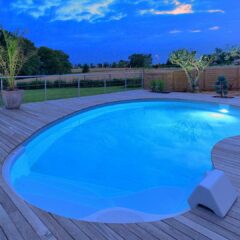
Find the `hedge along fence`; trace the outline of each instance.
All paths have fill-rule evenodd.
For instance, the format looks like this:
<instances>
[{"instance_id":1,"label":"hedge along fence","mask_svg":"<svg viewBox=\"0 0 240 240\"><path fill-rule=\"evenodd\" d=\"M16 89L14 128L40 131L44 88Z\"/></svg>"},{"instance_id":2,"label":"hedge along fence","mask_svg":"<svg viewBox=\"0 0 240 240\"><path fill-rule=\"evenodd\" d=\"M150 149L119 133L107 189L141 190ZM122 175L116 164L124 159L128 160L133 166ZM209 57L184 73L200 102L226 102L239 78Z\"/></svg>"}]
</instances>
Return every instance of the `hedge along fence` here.
<instances>
[{"instance_id":1,"label":"hedge along fence","mask_svg":"<svg viewBox=\"0 0 240 240\"><path fill-rule=\"evenodd\" d=\"M127 71L106 73L82 74L57 75L41 76L21 76L17 77L16 83L16 87L20 89L31 90L49 88L86 88L109 87L113 87L117 86L127 88L137 88L142 87L143 81L143 75L142 71L136 70L131 72ZM9 86L6 78L2 77L0 80L3 84L3 89L5 89Z\"/></svg>"},{"instance_id":2,"label":"hedge along fence","mask_svg":"<svg viewBox=\"0 0 240 240\"><path fill-rule=\"evenodd\" d=\"M76 80L69 81L63 80L57 80L53 81L46 81L46 86L48 89L53 88L78 88L78 81ZM45 81L39 80L33 80L35 81L21 82L17 82L17 88L20 89L29 90L44 89L45 87ZM104 81L98 80L82 80L80 83L79 87L84 88L90 88L105 87L105 85ZM106 81L106 87L109 87L120 86L124 87L125 83L125 81L121 79L114 79ZM136 78L137 79L126 79L127 83L127 88L137 88L141 87L141 80ZM5 88L8 86L4 84Z\"/></svg>"},{"instance_id":3,"label":"hedge along fence","mask_svg":"<svg viewBox=\"0 0 240 240\"><path fill-rule=\"evenodd\" d=\"M188 87L188 83L187 78L184 72L180 69L153 69L149 70L146 70L144 74L144 89L150 89L150 84L152 80L159 79L163 81L165 86L165 91L171 91L182 92L187 91ZM215 90L215 83L219 75L224 75L229 82L230 90L240 90L240 66L223 66L221 67L210 67L205 70L202 74L199 82L200 90L205 91L211 91Z\"/></svg>"}]
</instances>

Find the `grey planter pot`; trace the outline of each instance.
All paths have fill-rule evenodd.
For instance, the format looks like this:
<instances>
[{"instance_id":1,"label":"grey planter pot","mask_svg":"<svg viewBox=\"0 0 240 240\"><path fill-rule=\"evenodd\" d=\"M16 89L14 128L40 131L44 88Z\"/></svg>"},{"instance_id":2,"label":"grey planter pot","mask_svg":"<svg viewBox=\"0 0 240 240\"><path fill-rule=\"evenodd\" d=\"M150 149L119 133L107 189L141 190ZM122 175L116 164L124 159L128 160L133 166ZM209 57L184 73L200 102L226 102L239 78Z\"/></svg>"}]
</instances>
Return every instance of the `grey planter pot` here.
<instances>
[{"instance_id":1,"label":"grey planter pot","mask_svg":"<svg viewBox=\"0 0 240 240\"><path fill-rule=\"evenodd\" d=\"M3 90L2 93L2 97L4 105L7 109L19 109L21 105L23 98L24 92L23 90L19 90L9 91Z\"/></svg>"}]
</instances>

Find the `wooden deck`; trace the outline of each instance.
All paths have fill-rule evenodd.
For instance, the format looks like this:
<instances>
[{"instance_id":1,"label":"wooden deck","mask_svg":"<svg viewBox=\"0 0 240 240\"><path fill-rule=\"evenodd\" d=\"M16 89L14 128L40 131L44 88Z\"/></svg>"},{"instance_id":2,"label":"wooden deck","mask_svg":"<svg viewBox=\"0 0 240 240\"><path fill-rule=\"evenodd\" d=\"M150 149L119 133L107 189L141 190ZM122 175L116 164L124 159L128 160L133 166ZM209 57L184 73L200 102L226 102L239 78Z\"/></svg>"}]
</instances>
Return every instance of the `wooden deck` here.
<instances>
[{"instance_id":1,"label":"wooden deck","mask_svg":"<svg viewBox=\"0 0 240 240\"><path fill-rule=\"evenodd\" d=\"M220 219L208 210L201 208L191 211L185 214L161 221L152 223L132 224L103 224L87 223L57 216L43 211L31 206L16 196L10 189L0 175L0 239L19 240L51 240L57 239L64 240L76 239L79 240L104 240L108 239L119 240L174 240L207 239L222 240L227 239L231 240L240 239L240 199L235 203L232 209L224 219ZM151 98L171 98L206 101L219 102L223 104L232 104L240 107L240 98L236 98L229 100L215 99L208 95L199 94L175 93L162 95L150 93L142 90L95 96L27 104L23 105L21 110L8 111L4 109L0 109L0 153L1 169L3 163L9 154L25 140L38 130L50 123L69 114L94 105L123 100ZM214 164L216 168L224 170L240 194L240 137L232 137L234 138L224 140L215 146L212 155Z\"/></svg>"}]
</instances>

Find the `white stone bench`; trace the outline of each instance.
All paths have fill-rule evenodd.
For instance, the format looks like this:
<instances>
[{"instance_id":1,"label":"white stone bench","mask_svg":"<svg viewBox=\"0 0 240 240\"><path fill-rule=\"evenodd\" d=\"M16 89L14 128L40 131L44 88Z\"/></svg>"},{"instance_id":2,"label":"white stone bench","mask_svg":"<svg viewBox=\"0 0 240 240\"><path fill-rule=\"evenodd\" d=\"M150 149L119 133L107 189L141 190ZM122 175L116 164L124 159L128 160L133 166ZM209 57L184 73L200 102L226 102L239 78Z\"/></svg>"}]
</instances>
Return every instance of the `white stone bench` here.
<instances>
[{"instance_id":1,"label":"white stone bench","mask_svg":"<svg viewBox=\"0 0 240 240\"><path fill-rule=\"evenodd\" d=\"M213 170L207 174L206 178L199 184L190 197L188 201L191 207L194 208L200 205L204 206L210 209L217 215L223 218L228 212L237 198L237 194L235 190L229 180L222 171L218 170Z\"/></svg>"}]
</instances>

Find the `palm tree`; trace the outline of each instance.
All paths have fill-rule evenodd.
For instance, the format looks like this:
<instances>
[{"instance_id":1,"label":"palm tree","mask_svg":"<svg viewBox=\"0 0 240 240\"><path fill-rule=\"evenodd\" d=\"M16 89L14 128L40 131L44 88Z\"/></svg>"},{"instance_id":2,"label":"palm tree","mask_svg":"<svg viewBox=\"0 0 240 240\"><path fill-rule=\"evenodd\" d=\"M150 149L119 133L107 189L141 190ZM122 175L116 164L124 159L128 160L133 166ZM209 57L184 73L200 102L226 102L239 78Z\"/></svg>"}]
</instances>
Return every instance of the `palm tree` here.
<instances>
[{"instance_id":1,"label":"palm tree","mask_svg":"<svg viewBox=\"0 0 240 240\"><path fill-rule=\"evenodd\" d=\"M0 29L0 34L2 34L3 42L3 43L0 47L0 68L4 77L6 77L8 81L8 90L13 91L15 88L15 78L19 73L23 65L26 61L27 60L27 56L25 56L23 51L22 44L23 39L22 35L17 32L13 33L10 33L3 29Z\"/></svg>"}]
</instances>

